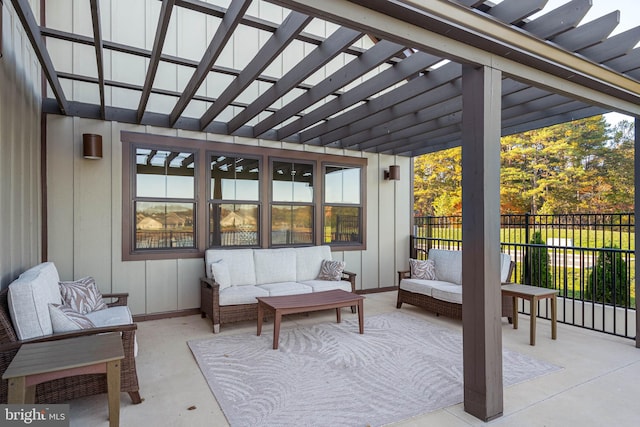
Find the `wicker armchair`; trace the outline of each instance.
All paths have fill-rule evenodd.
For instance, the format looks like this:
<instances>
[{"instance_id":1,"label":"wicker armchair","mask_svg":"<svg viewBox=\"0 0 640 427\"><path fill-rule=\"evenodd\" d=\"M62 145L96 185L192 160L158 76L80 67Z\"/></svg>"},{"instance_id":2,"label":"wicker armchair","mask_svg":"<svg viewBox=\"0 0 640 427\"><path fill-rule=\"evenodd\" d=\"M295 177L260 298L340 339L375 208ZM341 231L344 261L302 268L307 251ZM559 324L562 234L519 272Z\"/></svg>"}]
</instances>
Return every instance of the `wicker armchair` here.
<instances>
[{"instance_id":1,"label":"wicker armchair","mask_svg":"<svg viewBox=\"0 0 640 427\"><path fill-rule=\"evenodd\" d=\"M129 394L133 404L141 403L134 353L134 340L137 324L102 327L55 334L26 340L18 340L8 309L8 288L0 291L0 374L4 373L22 344L55 340L107 332L121 332L125 357L121 365L121 391ZM106 376L101 374L90 374L68 377L43 383L36 386L36 403L52 403L61 402L84 396L98 394L107 392ZM102 294L106 301L113 300L108 306L126 306L128 294ZM6 403L8 394L8 380L0 380L0 403Z\"/></svg>"}]
</instances>

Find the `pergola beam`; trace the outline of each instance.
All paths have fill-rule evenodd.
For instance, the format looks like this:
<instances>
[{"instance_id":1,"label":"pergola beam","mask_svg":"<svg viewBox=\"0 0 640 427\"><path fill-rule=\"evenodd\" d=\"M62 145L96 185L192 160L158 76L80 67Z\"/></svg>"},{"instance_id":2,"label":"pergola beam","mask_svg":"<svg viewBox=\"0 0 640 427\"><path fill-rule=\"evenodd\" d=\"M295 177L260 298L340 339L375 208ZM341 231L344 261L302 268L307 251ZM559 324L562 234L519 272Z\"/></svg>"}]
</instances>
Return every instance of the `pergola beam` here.
<instances>
[{"instance_id":1,"label":"pergola beam","mask_svg":"<svg viewBox=\"0 0 640 427\"><path fill-rule=\"evenodd\" d=\"M267 107L272 104L302 82L303 80L315 72L334 58L348 46L353 43L362 36L361 32L342 27L337 30L320 45L317 47L308 55L300 61L288 72L228 123L228 131L230 134L234 132L241 126L259 114Z\"/></svg>"},{"instance_id":2,"label":"pergola beam","mask_svg":"<svg viewBox=\"0 0 640 427\"><path fill-rule=\"evenodd\" d=\"M139 123L142 120L152 89L155 78L160 61L164 44L174 5L176 0L163 0L156 30L153 46L142 92L137 111L137 119Z\"/></svg>"},{"instance_id":3,"label":"pergola beam","mask_svg":"<svg viewBox=\"0 0 640 427\"><path fill-rule=\"evenodd\" d=\"M214 104L210 106L200 119L201 129L205 129L229 104L232 101L254 81L261 73L293 40L312 19L312 17L294 11L289 14L282 24L272 35L245 68L222 93Z\"/></svg>"},{"instance_id":4,"label":"pergola beam","mask_svg":"<svg viewBox=\"0 0 640 427\"><path fill-rule=\"evenodd\" d=\"M105 110L105 96L104 73L103 48L100 14L100 8L99 10L98 0L90 0L90 4L92 19L92 24L94 36L94 42L98 79L101 119L104 120Z\"/></svg>"},{"instance_id":5,"label":"pergola beam","mask_svg":"<svg viewBox=\"0 0 640 427\"><path fill-rule=\"evenodd\" d=\"M58 104L59 109L63 114L67 114L68 104L51 59L47 50L38 25L36 21L30 6L28 0L11 0L17 15L21 23L38 59L44 74L52 90Z\"/></svg>"},{"instance_id":6,"label":"pergola beam","mask_svg":"<svg viewBox=\"0 0 640 427\"><path fill-rule=\"evenodd\" d=\"M183 94L176 104L170 115L170 126L173 127L205 79L232 35L235 29L239 24L242 17L250 5L252 0L232 0L231 4L227 10L212 39L201 60L189 81L183 91Z\"/></svg>"}]
</instances>

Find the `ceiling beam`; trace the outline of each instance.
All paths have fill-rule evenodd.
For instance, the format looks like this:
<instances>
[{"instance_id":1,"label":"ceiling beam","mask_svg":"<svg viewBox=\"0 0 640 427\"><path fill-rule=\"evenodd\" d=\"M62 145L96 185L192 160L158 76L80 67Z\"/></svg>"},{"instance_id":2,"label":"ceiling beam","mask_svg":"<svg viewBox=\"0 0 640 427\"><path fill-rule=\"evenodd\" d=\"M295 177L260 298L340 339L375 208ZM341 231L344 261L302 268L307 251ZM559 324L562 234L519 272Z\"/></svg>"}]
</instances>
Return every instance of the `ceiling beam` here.
<instances>
[{"instance_id":1,"label":"ceiling beam","mask_svg":"<svg viewBox=\"0 0 640 427\"><path fill-rule=\"evenodd\" d=\"M142 120L151 92L161 57L163 48L175 1L176 0L163 0L156 29L153 47L151 52L150 59L137 111L137 119L139 123Z\"/></svg>"},{"instance_id":2,"label":"ceiling beam","mask_svg":"<svg viewBox=\"0 0 640 427\"><path fill-rule=\"evenodd\" d=\"M50 86L58 104L59 109L63 114L67 114L68 104L51 59L47 50L41 33L30 6L28 0L11 0L12 4L38 59L44 74Z\"/></svg>"},{"instance_id":3,"label":"ceiling beam","mask_svg":"<svg viewBox=\"0 0 640 427\"><path fill-rule=\"evenodd\" d=\"M170 127L174 126L199 88L206 78L209 72L229 40L244 14L250 5L251 0L233 0L226 12L200 62L183 91L183 94L176 104L170 115Z\"/></svg>"},{"instance_id":4,"label":"ceiling beam","mask_svg":"<svg viewBox=\"0 0 640 427\"><path fill-rule=\"evenodd\" d=\"M354 105L400 82L426 70L437 63L443 60L439 57L422 52L418 52L411 55L399 63L368 79L342 95L320 106L294 122L290 123L278 130L278 139L283 139Z\"/></svg>"},{"instance_id":5,"label":"ceiling beam","mask_svg":"<svg viewBox=\"0 0 640 427\"><path fill-rule=\"evenodd\" d=\"M363 33L343 27L342 27L337 30L320 45L316 48L308 55L301 60L297 62L295 66L273 85L268 89L228 123L228 132L231 134L244 124L259 114L278 99L282 97L309 76L325 65L342 51L361 37Z\"/></svg>"},{"instance_id":6,"label":"ceiling beam","mask_svg":"<svg viewBox=\"0 0 640 427\"><path fill-rule=\"evenodd\" d=\"M215 103L209 107L200 119L201 129L204 129L239 95L275 60L304 28L311 22L312 17L294 11L290 13L279 28L272 35L240 74L228 85Z\"/></svg>"},{"instance_id":7,"label":"ceiling beam","mask_svg":"<svg viewBox=\"0 0 640 427\"><path fill-rule=\"evenodd\" d=\"M101 117L104 121L105 109L105 98L104 75L103 46L101 26L100 13L98 2L98 0L90 0L90 4L94 37L94 43L97 69L99 92Z\"/></svg>"},{"instance_id":8,"label":"ceiling beam","mask_svg":"<svg viewBox=\"0 0 640 427\"><path fill-rule=\"evenodd\" d=\"M311 89L284 106L276 113L268 117L254 126L254 137L258 137L291 117L296 113L301 111L326 97L336 90L343 87L387 60L392 57L403 51L404 47L395 43L386 41L381 41L372 47L359 57L354 59L316 85Z\"/></svg>"}]
</instances>

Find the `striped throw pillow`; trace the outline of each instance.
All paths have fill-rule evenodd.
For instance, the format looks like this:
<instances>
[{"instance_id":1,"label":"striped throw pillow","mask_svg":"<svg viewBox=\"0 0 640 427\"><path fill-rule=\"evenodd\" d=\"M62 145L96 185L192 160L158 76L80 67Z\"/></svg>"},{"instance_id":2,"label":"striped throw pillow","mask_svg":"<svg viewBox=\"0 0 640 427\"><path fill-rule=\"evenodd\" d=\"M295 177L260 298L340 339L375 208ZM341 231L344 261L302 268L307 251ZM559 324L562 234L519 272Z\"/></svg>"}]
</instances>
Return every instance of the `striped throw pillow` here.
<instances>
[{"instance_id":1,"label":"striped throw pillow","mask_svg":"<svg viewBox=\"0 0 640 427\"><path fill-rule=\"evenodd\" d=\"M423 260L409 259L411 274L411 278L417 279L432 280L437 280L435 269L435 262L432 260Z\"/></svg>"},{"instance_id":2,"label":"striped throw pillow","mask_svg":"<svg viewBox=\"0 0 640 427\"><path fill-rule=\"evenodd\" d=\"M83 314L107 308L102 296L95 283L94 277L86 277L75 281L69 281L59 282L59 287L63 303L78 313Z\"/></svg>"},{"instance_id":3,"label":"striped throw pillow","mask_svg":"<svg viewBox=\"0 0 640 427\"><path fill-rule=\"evenodd\" d=\"M319 280L326 280L337 281L341 280L341 276L345 266L345 262L343 261L323 260L321 266L319 274L317 278Z\"/></svg>"}]
</instances>

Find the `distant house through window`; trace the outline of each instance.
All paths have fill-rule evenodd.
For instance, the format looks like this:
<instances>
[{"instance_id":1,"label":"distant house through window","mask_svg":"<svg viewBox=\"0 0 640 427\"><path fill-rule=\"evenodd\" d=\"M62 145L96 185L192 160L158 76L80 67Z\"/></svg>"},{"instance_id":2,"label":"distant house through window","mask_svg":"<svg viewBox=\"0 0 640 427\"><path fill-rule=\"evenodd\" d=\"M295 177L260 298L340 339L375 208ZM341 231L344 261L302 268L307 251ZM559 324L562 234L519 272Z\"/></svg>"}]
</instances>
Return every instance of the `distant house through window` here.
<instances>
[{"instance_id":1,"label":"distant house through window","mask_svg":"<svg viewBox=\"0 0 640 427\"><path fill-rule=\"evenodd\" d=\"M231 144L128 132L122 132L123 152L123 220L122 246L123 260L164 259L198 257L209 247L244 248L304 246L326 244L337 250L356 250L365 248L365 224L364 185L367 160L363 158Z\"/></svg>"}]
</instances>

